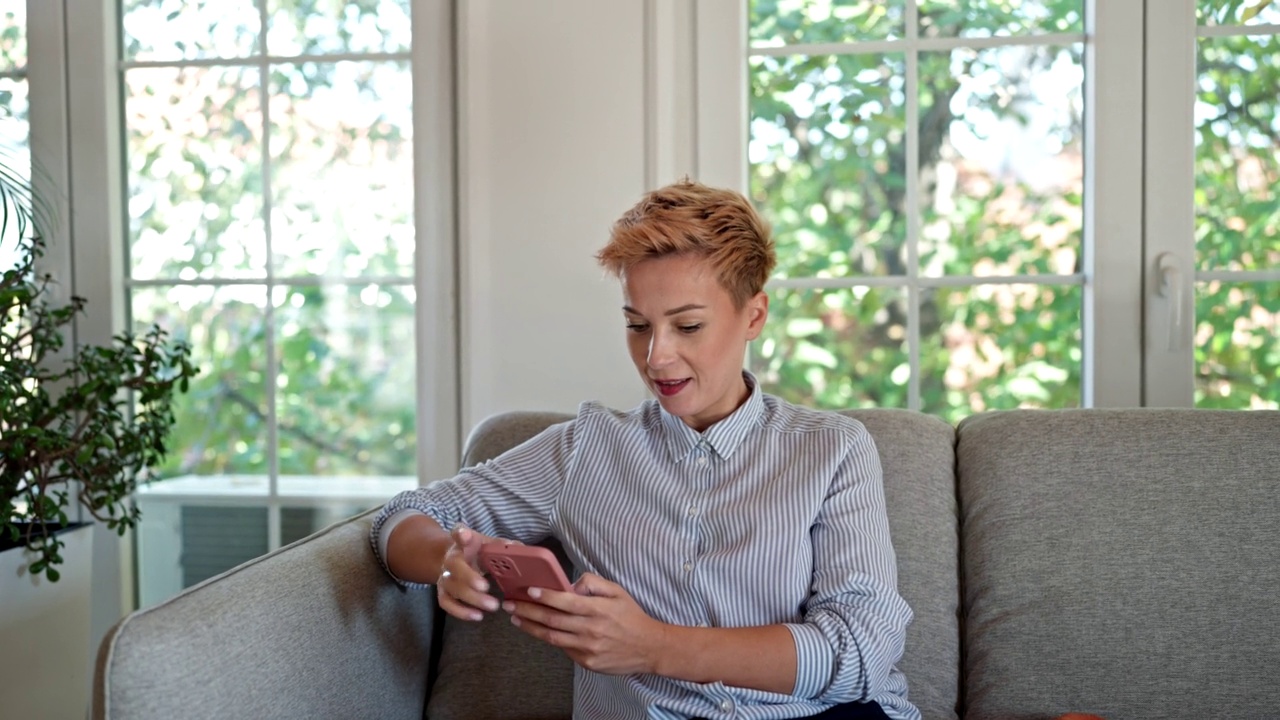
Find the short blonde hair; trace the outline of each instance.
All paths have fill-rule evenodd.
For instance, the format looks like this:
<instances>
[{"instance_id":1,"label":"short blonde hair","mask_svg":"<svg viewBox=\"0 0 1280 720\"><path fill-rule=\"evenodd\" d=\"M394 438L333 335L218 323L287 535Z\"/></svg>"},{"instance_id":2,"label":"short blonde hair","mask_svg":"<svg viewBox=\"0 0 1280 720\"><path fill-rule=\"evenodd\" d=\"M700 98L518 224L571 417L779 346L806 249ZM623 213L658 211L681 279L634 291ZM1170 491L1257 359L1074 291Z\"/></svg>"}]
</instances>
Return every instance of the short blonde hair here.
<instances>
[{"instance_id":1,"label":"short blonde hair","mask_svg":"<svg viewBox=\"0 0 1280 720\"><path fill-rule=\"evenodd\" d=\"M644 260L688 253L709 260L719 282L729 293L738 309L762 290L776 262L776 254L769 227L745 197L734 191L709 187L687 179L650 192L614 223L608 244L595 255L602 267L621 279L631 267Z\"/></svg>"}]
</instances>

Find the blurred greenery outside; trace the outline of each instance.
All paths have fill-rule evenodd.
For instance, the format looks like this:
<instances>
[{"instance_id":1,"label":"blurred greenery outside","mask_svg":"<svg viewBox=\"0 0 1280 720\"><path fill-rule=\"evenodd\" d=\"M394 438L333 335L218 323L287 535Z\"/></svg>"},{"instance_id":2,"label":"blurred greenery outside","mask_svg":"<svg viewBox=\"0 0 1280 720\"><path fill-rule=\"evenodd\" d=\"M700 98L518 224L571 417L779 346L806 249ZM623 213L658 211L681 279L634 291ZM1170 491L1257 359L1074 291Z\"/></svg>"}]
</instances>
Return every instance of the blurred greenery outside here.
<instances>
[{"instance_id":1,"label":"blurred greenery outside","mask_svg":"<svg viewBox=\"0 0 1280 720\"><path fill-rule=\"evenodd\" d=\"M828 407L908 406L910 303L918 302L919 408L954 422L977 411L1023 407L1072 407L1081 404L1083 286L1076 284L990 284L932 287L930 281L946 276L1069 275L1081 272L1083 200L1083 44L918 52L918 131L910 134L906 120L906 52L812 55L753 52L750 62L750 193L774 228L779 251L778 279L873 277L877 286L827 290L780 288L771 291L771 321L750 360L768 390L796 402ZM1273 191L1280 182L1280 45L1272 35L1201 40L1196 153L1197 262L1203 270L1280 270L1280 208ZM1280 408L1280 283L1202 282L1196 285L1196 404L1203 407ZM750 37L754 49L801 44L896 40L906 36L904 4L851 0L751 0ZM1084 32L1081 0L918 0L921 38L997 37ZM1202 22L1260 22L1275 13L1271 3L1202 3ZM911 144L918 155L918 206L908 207L907 152ZM918 226L915 267L908 246L908 226ZM906 286L912 270L924 280L916 299Z\"/></svg>"},{"instance_id":2,"label":"blurred greenery outside","mask_svg":"<svg viewBox=\"0 0 1280 720\"><path fill-rule=\"evenodd\" d=\"M269 57L310 56L309 61L260 64L263 30L254 0L195 4L178 0L123 0L122 11L124 59L161 64L124 69L129 242L133 323L159 321L193 344L202 373L181 405L172 446L176 449L158 475L239 475L416 476L412 167L411 73L402 53L409 49L409 0L268 0L264 47ZM370 59L324 61L323 55L366 52ZM221 66L185 62L232 59Z\"/></svg>"},{"instance_id":3,"label":"blurred greenery outside","mask_svg":"<svg viewBox=\"0 0 1280 720\"><path fill-rule=\"evenodd\" d=\"M263 77L257 64L190 66L184 61L253 58L264 43L253 0L198 4L174 0L122 0L125 60L173 64L124 70L131 310L136 327L156 320L193 345L202 374L181 401L171 457L158 474L268 474L274 437L278 474L414 475L415 446L411 187L411 110L403 103L411 73L402 58L274 64ZM908 225L918 226L917 274L929 280L953 275L1070 274L1081 271L1082 177L1079 44L919 53L919 133L907 136L904 53L751 57L751 195L777 230L781 277L906 276ZM910 375L907 319L918 302L920 409L952 421L987 408L1076 406L1080 403L1082 287L1070 283L940 287L864 286L831 290L779 289L772 292L772 320L749 360L772 392L822 407L907 406ZM1280 264L1280 47L1273 35L1201 40L1196 145L1196 258L1203 270L1276 270ZM1209 407L1274 407L1280 404L1280 282L1196 284L1196 404ZM269 0L265 45L269 55L402 52L409 46L408 0ZM906 19L901 2L750 0L751 40L755 46L903 38ZM921 37L977 37L1084 32L1080 0L919 0ZM1273 2L1200 0L1202 24L1280 22ZM25 147L26 80L0 77L1 132ZM25 68L25 16L6 9L0 29L0 73ZM1034 138L1034 148L1008 148L999 164L981 159L977 151L1019 134ZM919 154L918 206L906 207L907 144Z\"/></svg>"}]
</instances>

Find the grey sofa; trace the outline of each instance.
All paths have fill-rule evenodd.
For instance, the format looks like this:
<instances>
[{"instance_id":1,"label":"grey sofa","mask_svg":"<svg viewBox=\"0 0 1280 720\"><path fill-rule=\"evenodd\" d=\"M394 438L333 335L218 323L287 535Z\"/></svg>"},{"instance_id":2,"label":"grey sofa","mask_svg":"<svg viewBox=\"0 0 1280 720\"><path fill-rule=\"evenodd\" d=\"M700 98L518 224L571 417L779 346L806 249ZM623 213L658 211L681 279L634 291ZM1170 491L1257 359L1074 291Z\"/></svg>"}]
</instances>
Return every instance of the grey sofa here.
<instances>
[{"instance_id":1,"label":"grey sofa","mask_svg":"<svg viewBox=\"0 0 1280 720\"><path fill-rule=\"evenodd\" d=\"M1113 720L1180 718L1280 718L1280 413L1188 410L1002 411L969 418L956 428L923 414L891 410L849 411L870 429L881 454L902 593L915 611L902 666L924 718L1050 718L1069 711L1092 712ZM501 616L473 625L442 618L432 592L403 592L383 575L367 545L369 514L346 521L123 619L102 644L98 659L93 715L97 718L472 718L561 718L570 716L571 666L562 655L519 634ZM566 415L516 412L489 419L473 432L464 456L466 464L492 457Z\"/></svg>"}]
</instances>

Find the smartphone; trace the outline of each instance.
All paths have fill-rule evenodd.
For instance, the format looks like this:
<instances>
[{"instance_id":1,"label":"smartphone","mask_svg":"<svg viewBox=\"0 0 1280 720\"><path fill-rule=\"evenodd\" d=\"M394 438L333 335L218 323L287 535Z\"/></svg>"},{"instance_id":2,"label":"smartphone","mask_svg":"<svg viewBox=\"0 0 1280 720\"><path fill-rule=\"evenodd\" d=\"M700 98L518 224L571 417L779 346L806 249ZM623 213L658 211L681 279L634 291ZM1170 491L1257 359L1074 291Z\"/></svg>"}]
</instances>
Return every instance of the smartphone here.
<instances>
[{"instance_id":1,"label":"smartphone","mask_svg":"<svg viewBox=\"0 0 1280 720\"><path fill-rule=\"evenodd\" d=\"M507 600L534 601L528 594L528 589L534 587L572 593L572 586L555 556L549 549L537 546L529 546L512 543L487 543L481 546L479 553L480 565L494 578Z\"/></svg>"}]
</instances>

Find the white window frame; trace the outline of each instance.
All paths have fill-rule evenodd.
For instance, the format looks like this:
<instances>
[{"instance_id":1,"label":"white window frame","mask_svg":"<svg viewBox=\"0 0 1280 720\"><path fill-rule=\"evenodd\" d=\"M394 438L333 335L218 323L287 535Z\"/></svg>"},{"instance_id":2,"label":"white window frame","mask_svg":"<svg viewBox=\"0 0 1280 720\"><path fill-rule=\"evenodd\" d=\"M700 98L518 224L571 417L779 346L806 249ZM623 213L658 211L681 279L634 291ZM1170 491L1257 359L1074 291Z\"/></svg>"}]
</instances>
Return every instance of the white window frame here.
<instances>
[{"instance_id":1,"label":"white window frame","mask_svg":"<svg viewBox=\"0 0 1280 720\"><path fill-rule=\"evenodd\" d=\"M909 323L918 324L918 293L925 287L998 283L1075 284L1083 285L1081 402L1083 407L1134 406L1141 403L1140 358L1141 345L1142 135L1141 113L1135 112L1135 99L1142 97L1142 28L1144 8L1142 0L1087 0L1085 35L1045 36L1049 42L1085 42L1085 104L1084 271L1082 275L924 278L915 276L914 250L919 232L919 217L909 215L907 245L911 269L907 278L859 278L851 284L889 284L907 289L911 308ZM703 181L747 192L748 0L700 0L697 5L698 165ZM907 51L907 128L916 127L915 50L1009 44L1008 39L922 40L914 35L916 3L907 2L909 36L892 49ZM909 350L911 369L910 406L919 408L919 342L912 342ZM771 282L770 287L832 287L840 283L800 279ZM907 207L915 207L916 179L909 173ZM916 144L908 143L907 167L916 167Z\"/></svg>"},{"instance_id":2,"label":"white window frame","mask_svg":"<svg viewBox=\"0 0 1280 720\"><path fill-rule=\"evenodd\" d=\"M1197 97L1199 39L1280 33L1280 25L1242 25L1198 26L1195 0L1169 0L1149 16L1146 39L1146 113L1160 121L1147 124L1145 206L1151 209L1146 218L1145 284L1147 333L1144 357L1144 405L1191 408L1195 401L1195 283L1216 280L1235 282L1280 282L1280 268L1257 271L1203 270L1195 266L1195 132L1194 107Z\"/></svg>"},{"instance_id":3,"label":"white window frame","mask_svg":"<svg viewBox=\"0 0 1280 720\"><path fill-rule=\"evenodd\" d=\"M105 344L129 324L125 296L125 192L118 0L28 0L29 69L32 126L31 147L46 175L36 187L42 197L54 199L58 224L45 261L68 297L72 293L90 298L85 315L75 322L74 333L79 343ZM414 137L415 287L417 474L421 481L455 473L460 457L462 435L459 412L456 201L454 191L457 170L454 125L455 81L455 3L451 0L411 0L413 50L408 54L413 73ZM131 543L99 526L95 540L92 646L116 620L135 606ZM292 499L280 500L274 482L270 498L255 498L255 505L269 504L271 548L280 545L279 507L300 504Z\"/></svg>"}]
</instances>

